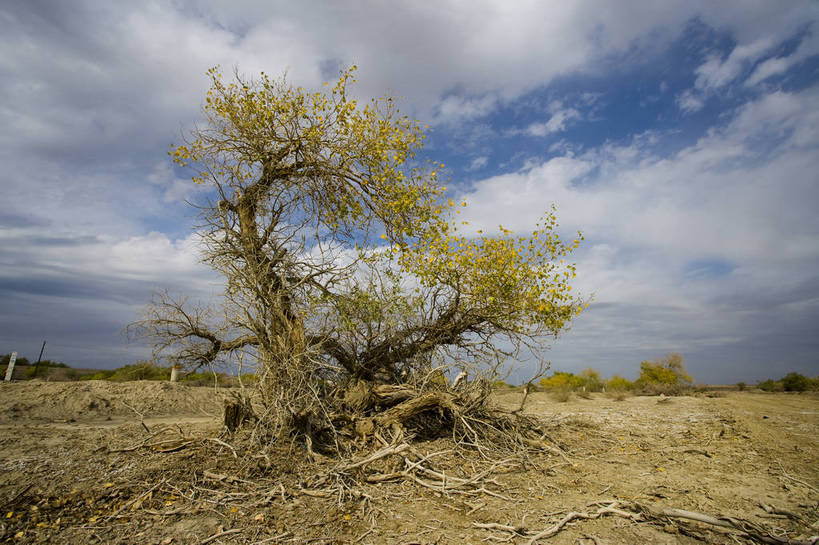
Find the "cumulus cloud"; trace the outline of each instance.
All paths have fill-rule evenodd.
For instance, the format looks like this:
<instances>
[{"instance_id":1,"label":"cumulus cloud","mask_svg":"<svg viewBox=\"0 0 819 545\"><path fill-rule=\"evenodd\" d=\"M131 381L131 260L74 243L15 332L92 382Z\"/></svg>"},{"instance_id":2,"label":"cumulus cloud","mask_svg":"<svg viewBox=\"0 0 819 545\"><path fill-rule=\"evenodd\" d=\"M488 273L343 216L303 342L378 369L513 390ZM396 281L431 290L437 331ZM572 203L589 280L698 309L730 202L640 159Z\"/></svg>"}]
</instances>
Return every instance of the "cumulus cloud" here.
<instances>
[{"instance_id":1,"label":"cumulus cloud","mask_svg":"<svg viewBox=\"0 0 819 545\"><path fill-rule=\"evenodd\" d=\"M576 157L557 157L521 171L485 179L464 196L469 204L471 229L493 230L499 224L521 231L528 231L551 201L557 203L566 236L581 228L587 236L586 248L578 254L579 289L586 294L594 293L596 302L576 327L559 346L556 353L577 362L586 342L600 343L613 350L620 346L634 357L650 357L647 353L678 350L697 354L753 341L748 333L763 317L772 313L792 325L786 305L816 280L815 268L819 263L819 224L812 204L819 199L819 132L819 113L811 106L819 97L815 88L798 93L774 92L743 106L727 123L671 156L655 156L640 138L625 146L607 145ZM771 294L764 302L757 297L761 290ZM728 293L735 303L724 304ZM757 373L765 369L758 361Z\"/></svg>"}]
</instances>

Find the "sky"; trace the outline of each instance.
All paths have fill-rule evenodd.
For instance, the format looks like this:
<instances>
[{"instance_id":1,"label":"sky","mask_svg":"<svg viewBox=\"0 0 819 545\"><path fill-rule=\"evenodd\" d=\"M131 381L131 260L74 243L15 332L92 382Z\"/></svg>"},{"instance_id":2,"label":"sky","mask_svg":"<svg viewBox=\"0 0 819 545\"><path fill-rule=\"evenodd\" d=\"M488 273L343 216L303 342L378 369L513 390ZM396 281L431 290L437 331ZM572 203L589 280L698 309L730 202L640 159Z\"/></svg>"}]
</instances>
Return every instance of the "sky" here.
<instances>
[{"instance_id":1,"label":"sky","mask_svg":"<svg viewBox=\"0 0 819 545\"><path fill-rule=\"evenodd\" d=\"M679 351L698 383L753 382L794 372L819 375L819 5L810 1L528 1L344 2L208 1L122 2L9 0L0 5L0 352L36 358L43 340L47 340L45 357L79 367L113 368L150 356L150 348L121 334L158 289L206 301L220 290L220 278L198 262L195 212L189 205L205 192L170 162L166 151L200 120L209 67L217 65L248 76L284 73L292 83L314 89L355 63L359 68L355 93L361 97L398 96L403 110L430 127L423 156L446 164L451 196L467 200L471 228L529 230L553 202L564 234L585 233L584 245L572 256L579 272L575 288L593 303L545 353L554 370L577 372L587 367L635 378L641 361ZM512 380L524 378L533 361L521 363Z\"/></svg>"}]
</instances>

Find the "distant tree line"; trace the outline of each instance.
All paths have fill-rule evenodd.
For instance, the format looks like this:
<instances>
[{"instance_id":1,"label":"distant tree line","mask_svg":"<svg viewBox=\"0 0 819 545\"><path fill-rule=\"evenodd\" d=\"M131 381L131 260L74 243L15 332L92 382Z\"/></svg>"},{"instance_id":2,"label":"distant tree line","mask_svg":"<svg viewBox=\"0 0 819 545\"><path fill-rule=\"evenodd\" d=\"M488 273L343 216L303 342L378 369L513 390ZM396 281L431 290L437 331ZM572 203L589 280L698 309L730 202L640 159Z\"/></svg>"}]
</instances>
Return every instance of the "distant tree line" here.
<instances>
[{"instance_id":1,"label":"distant tree line","mask_svg":"<svg viewBox=\"0 0 819 545\"><path fill-rule=\"evenodd\" d=\"M672 395L681 393L693 385L693 377L685 370L683 356L675 352L654 360L640 362L640 376L635 382L616 374L605 380L596 369L590 367L585 369L578 375L569 372L555 371L551 376L540 379L538 385L547 391L588 392L627 392L631 391L648 394L661 394Z\"/></svg>"},{"instance_id":2,"label":"distant tree line","mask_svg":"<svg viewBox=\"0 0 819 545\"><path fill-rule=\"evenodd\" d=\"M693 389L693 378L685 369L683 356L678 353L671 353L662 358L640 362L640 373L637 380L632 381L617 374L605 380L596 369L589 367L577 374L563 371L554 371L550 377L541 378L538 383L538 387L550 392L633 392L639 394L658 395L656 394L679 395ZM778 380L768 379L757 384L756 388L769 392L792 392L819 391L819 376L811 378L795 372L791 372ZM748 389L749 385L744 382L739 382L735 384L740 391ZM499 381L496 386L510 386Z\"/></svg>"},{"instance_id":3,"label":"distant tree line","mask_svg":"<svg viewBox=\"0 0 819 545\"><path fill-rule=\"evenodd\" d=\"M819 391L819 376L812 378L807 377L797 372L791 372L778 380L769 379L759 382L757 386L761 390L769 392L792 392Z\"/></svg>"}]
</instances>

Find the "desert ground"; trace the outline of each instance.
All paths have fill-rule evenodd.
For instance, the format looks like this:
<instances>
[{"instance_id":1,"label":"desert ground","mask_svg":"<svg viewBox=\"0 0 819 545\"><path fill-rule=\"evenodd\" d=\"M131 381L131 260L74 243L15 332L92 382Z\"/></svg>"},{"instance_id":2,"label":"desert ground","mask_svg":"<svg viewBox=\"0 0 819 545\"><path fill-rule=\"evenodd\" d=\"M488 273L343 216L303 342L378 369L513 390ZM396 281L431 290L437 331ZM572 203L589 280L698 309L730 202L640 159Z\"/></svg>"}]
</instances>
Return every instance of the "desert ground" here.
<instances>
[{"instance_id":1,"label":"desert ground","mask_svg":"<svg viewBox=\"0 0 819 545\"><path fill-rule=\"evenodd\" d=\"M781 394L738 392L668 398L630 397L620 400L600 394L559 402L542 392L529 395L524 412L545 420L552 449L490 462L476 453L455 449L448 438L414 442L412 449L437 473L468 481L474 475L484 475L480 488L437 490L408 479L371 481L336 483L336 488L318 487L315 475L333 476L340 461L328 457L306 460L303 444L276 445L263 451L253 448L247 431L227 436L222 423L222 406L234 390L153 382L112 383L95 381L56 383L32 381L0 384L0 541L8 543L142 543L147 544L308 543L411 544L510 543L600 544L755 543L739 531L671 517L627 517L606 513L590 519L574 518L549 537L533 539L574 512L593 515L606 506L655 509L679 509L750 523L774 540L810 543L819 530L819 397L815 394ZM497 393L497 403L512 409L519 405L522 392L511 390ZM399 455L378 460L381 475L402 462ZM361 443L361 459L382 447Z\"/></svg>"}]
</instances>

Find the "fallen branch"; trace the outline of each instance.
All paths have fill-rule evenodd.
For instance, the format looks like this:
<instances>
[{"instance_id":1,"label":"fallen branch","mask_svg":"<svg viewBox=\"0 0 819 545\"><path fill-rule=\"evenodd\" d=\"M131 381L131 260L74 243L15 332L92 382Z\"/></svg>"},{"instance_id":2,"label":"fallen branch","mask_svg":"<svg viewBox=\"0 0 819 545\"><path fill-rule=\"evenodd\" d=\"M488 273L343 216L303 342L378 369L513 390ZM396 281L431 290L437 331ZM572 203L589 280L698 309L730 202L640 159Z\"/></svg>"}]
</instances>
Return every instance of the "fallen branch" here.
<instances>
[{"instance_id":1,"label":"fallen branch","mask_svg":"<svg viewBox=\"0 0 819 545\"><path fill-rule=\"evenodd\" d=\"M638 508L651 518L666 518L690 520L722 528L726 528L740 532L740 536L761 543L775 545L814 545L819 541L819 537L813 537L807 540L792 539L774 536L764 528L747 520L730 517L715 517L705 514L680 509L668 508L659 508L651 506L638 505Z\"/></svg>"},{"instance_id":2,"label":"fallen branch","mask_svg":"<svg viewBox=\"0 0 819 545\"><path fill-rule=\"evenodd\" d=\"M636 522L643 521L665 523L667 519L676 519L689 520L719 528L723 531L735 532L735 535L759 543L771 545L816 545L819 541L819 535L805 540L774 536L766 529L747 520L728 517L715 517L710 515L679 509L637 504L624 506L617 502L608 502L594 512L573 511L568 513L551 527L536 533L528 531L523 526L512 526L494 523L481 523L473 522L474 527L483 529L504 531L510 534L504 541L510 541L515 537L523 536L530 538L526 545L535 545L538 541L552 537L563 530L567 524L575 520L595 519L608 515L616 516ZM707 540L707 536L701 536L696 533L691 535ZM599 501L588 506L601 505Z\"/></svg>"},{"instance_id":3,"label":"fallen branch","mask_svg":"<svg viewBox=\"0 0 819 545\"><path fill-rule=\"evenodd\" d=\"M566 515L557 523L553 526L535 535L529 540L528 545L534 545L538 540L548 538L560 532L566 524L576 519L595 519L605 515L614 515L636 521L641 519L641 514L629 512L617 508L618 503L614 502L609 505L602 507L594 513L576 512L571 512Z\"/></svg>"},{"instance_id":4,"label":"fallen branch","mask_svg":"<svg viewBox=\"0 0 819 545\"><path fill-rule=\"evenodd\" d=\"M207 538L200 542L200 545L205 545L221 537L241 532L243 529L238 528L236 529L226 530L215 534Z\"/></svg>"},{"instance_id":5,"label":"fallen branch","mask_svg":"<svg viewBox=\"0 0 819 545\"><path fill-rule=\"evenodd\" d=\"M810 489L815 492L819 492L819 490L806 482L797 478L790 476L785 470L781 463L777 461L778 464L783 474L783 476L789 479Z\"/></svg>"}]
</instances>

